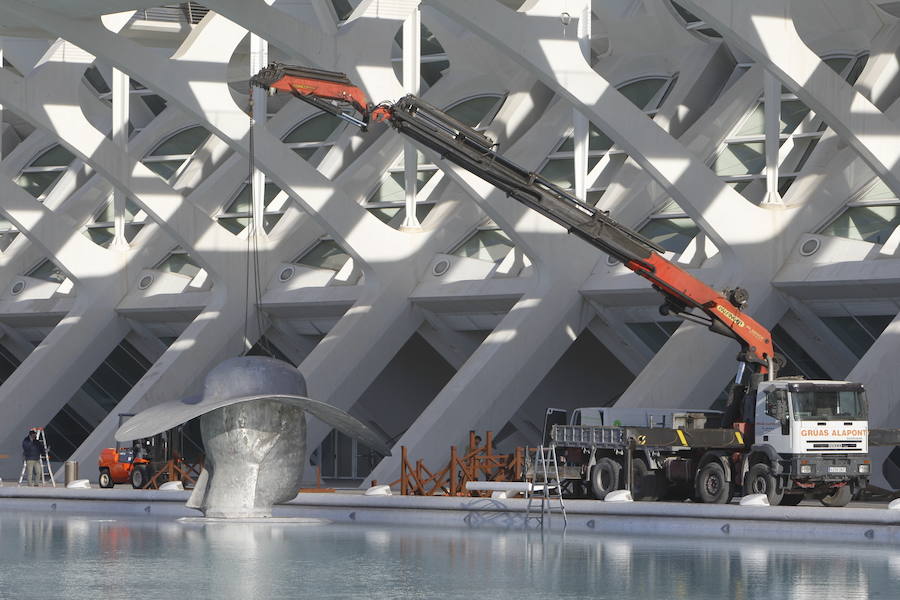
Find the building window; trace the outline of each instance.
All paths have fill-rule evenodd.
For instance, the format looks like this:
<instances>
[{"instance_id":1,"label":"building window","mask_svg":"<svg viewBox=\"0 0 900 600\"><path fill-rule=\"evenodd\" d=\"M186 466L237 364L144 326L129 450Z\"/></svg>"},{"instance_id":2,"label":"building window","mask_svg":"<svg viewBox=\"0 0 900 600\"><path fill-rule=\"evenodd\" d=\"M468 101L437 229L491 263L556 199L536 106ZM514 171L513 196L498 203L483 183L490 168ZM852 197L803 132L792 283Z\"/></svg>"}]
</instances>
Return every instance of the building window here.
<instances>
[{"instance_id":1,"label":"building window","mask_svg":"<svg viewBox=\"0 0 900 600\"><path fill-rule=\"evenodd\" d=\"M251 220L252 212L252 191L249 181L245 181L235 198L229 204L217 217L218 223L235 235L240 233L247 228ZM264 229L267 233L274 227L284 214L288 198L274 183L266 182L264 196Z\"/></svg>"},{"instance_id":2,"label":"building window","mask_svg":"<svg viewBox=\"0 0 900 600\"><path fill-rule=\"evenodd\" d=\"M51 419L46 428L52 460L65 460L72 455L98 425L104 416L115 410L117 405L150 368L151 363L127 341L123 340L96 369L64 407ZM100 409L98 416L96 408ZM88 405L91 409L85 410Z\"/></svg>"},{"instance_id":3,"label":"building window","mask_svg":"<svg viewBox=\"0 0 900 600\"><path fill-rule=\"evenodd\" d=\"M399 228L405 220L406 215L405 200L405 190L406 180L404 164L404 155L402 151L383 177L379 185L369 197L365 205L368 211L382 222L395 229ZM503 104L504 97L497 94L488 94L465 99L446 108L445 112L452 117L476 129L482 130L489 125ZM436 165L428 161L423 153L417 151L416 200L416 215L419 222L423 222L434 206L434 201L430 199L430 193L442 178Z\"/></svg>"},{"instance_id":4,"label":"building window","mask_svg":"<svg viewBox=\"0 0 900 600\"><path fill-rule=\"evenodd\" d=\"M5 252L6 250L19 233L12 223L0 217L0 252Z\"/></svg>"},{"instance_id":5,"label":"building window","mask_svg":"<svg viewBox=\"0 0 900 600\"><path fill-rule=\"evenodd\" d=\"M764 101L761 97L725 141L711 161L712 170L737 191L756 204L762 201L766 194L765 119ZM779 193L784 195L803 168L826 128L826 124L806 107L796 96L783 88L781 98L779 141ZM825 63L851 84L855 82L867 60L866 53L852 56L833 56L822 58Z\"/></svg>"},{"instance_id":6,"label":"building window","mask_svg":"<svg viewBox=\"0 0 900 600\"><path fill-rule=\"evenodd\" d=\"M24 168L14 182L24 189L32 196L43 201L53 186L74 159L74 155L61 145L56 145L45 151Z\"/></svg>"},{"instance_id":7,"label":"building window","mask_svg":"<svg viewBox=\"0 0 900 600\"><path fill-rule=\"evenodd\" d=\"M855 315L847 312L846 316L820 316L822 320L853 354L861 359L896 315Z\"/></svg>"},{"instance_id":8,"label":"building window","mask_svg":"<svg viewBox=\"0 0 900 600\"><path fill-rule=\"evenodd\" d=\"M878 244L884 244L900 223L900 201L880 179L876 178L853 200L847 206L841 214L819 232L824 235L841 237Z\"/></svg>"},{"instance_id":9,"label":"building window","mask_svg":"<svg viewBox=\"0 0 900 600\"><path fill-rule=\"evenodd\" d=\"M493 120L503 104L505 97L497 94L488 94L465 99L446 108L444 112L455 119L477 130L485 129Z\"/></svg>"},{"instance_id":10,"label":"building window","mask_svg":"<svg viewBox=\"0 0 900 600\"><path fill-rule=\"evenodd\" d=\"M115 233L113 200L109 199L103 208L86 227L84 233L95 243L105 248L109 247L114 238ZM145 224L148 214L131 200L126 198L124 217L125 221L125 240L130 243Z\"/></svg>"},{"instance_id":11,"label":"building window","mask_svg":"<svg viewBox=\"0 0 900 600\"><path fill-rule=\"evenodd\" d=\"M587 202L595 206L605 190L605 182L609 177L600 180L601 169L594 169L602 162L605 167L615 154L619 163L624 162L626 155L613 147L613 141L591 122L589 126L588 149L588 173ZM620 92L651 118L655 116L674 85L675 77L654 76L642 78L626 82L617 88ZM574 145L574 133L570 130L539 170L540 174L558 187L573 193L575 184Z\"/></svg>"},{"instance_id":12,"label":"building window","mask_svg":"<svg viewBox=\"0 0 900 600\"><path fill-rule=\"evenodd\" d=\"M496 263L501 262L513 248L514 244L506 234L492 221L481 226L450 254L456 256L470 258Z\"/></svg>"},{"instance_id":13,"label":"building window","mask_svg":"<svg viewBox=\"0 0 900 600\"><path fill-rule=\"evenodd\" d=\"M675 14L687 30L694 32L702 36L710 38L722 38L721 34L706 25L704 21L692 13L676 2L672 0L671 5L674 10Z\"/></svg>"},{"instance_id":14,"label":"building window","mask_svg":"<svg viewBox=\"0 0 900 600\"><path fill-rule=\"evenodd\" d=\"M341 270L346 263L352 257L345 251L333 240L329 238L322 238L311 248L292 262L312 268L332 270L336 272Z\"/></svg>"},{"instance_id":15,"label":"building window","mask_svg":"<svg viewBox=\"0 0 900 600\"><path fill-rule=\"evenodd\" d=\"M335 140L344 129L345 122L336 116L326 113L321 113L307 119L295 127L283 138L283 142L289 146L298 156L314 164L318 163L325 154L334 144Z\"/></svg>"},{"instance_id":16,"label":"building window","mask_svg":"<svg viewBox=\"0 0 900 600\"><path fill-rule=\"evenodd\" d=\"M194 262L186 251L178 247L172 251L169 255L154 267L157 270L164 272L180 274L192 279L203 269L199 265Z\"/></svg>"},{"instance_id":17,"label":"building window","mask_svg":"<svg viewBox=\"0 0 900 600\"><path fill-rule=\"evenodd\" d=\"M446 52L430 30L423 24L421 24L420 35L420 94L435 84L443 75L450 65ZM401 27L395 36L392 51L392 60L394 72L399 81L403 81L403 31Z\"/></svg>"},{"instance_id":18,"label":"building window","mask_svg":"<svg viewBox=\"0 0 900 600\"><path fill-rule=\"evenodd\" d=\"M26 276L36 279L54 283L62 283L67 277L59 267L49 259L45 259L26 273Z\"/></svg>"},{"instance_id":19,"label":"building window","mask_svg":"<svg viewBox=\"0 0 900 600\"><path fill-rule=\"evenodd\" d=\"M368 476L380 460L381 456L353 438L336 430L332 430L314 454L314 458L321 470L321 477L332 479L362 479Z\"/></svg>"},{"instance_id":20,"label":"building window","mask_svg":"<svg viewBox=\"0 0 900 600\"><path fill-rule=\"evenodd\" d=\"M169 182L178 175L194 153L210 136L210 132L201 126L195 126L176 133L161 143L142 160L143 164Z\"/></svg>"},{"instance_id":21,"label":"building window","mask_svg":"<svg viewBox=\"0 0 900 600\"><path fill-rule=\"evenodd\" d=\"M631 322L625 324L654 354L658 352L679 326L682 321L653 321L649 322Z\"/></svg>"}]
</instances>

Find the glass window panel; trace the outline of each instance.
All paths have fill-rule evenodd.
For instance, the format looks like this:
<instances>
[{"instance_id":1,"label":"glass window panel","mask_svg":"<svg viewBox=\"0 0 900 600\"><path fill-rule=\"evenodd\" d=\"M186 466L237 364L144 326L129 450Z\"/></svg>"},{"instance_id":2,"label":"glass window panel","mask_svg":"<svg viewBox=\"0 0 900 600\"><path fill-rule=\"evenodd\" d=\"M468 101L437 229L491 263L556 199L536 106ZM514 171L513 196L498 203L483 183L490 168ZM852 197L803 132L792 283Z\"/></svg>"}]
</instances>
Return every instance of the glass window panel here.
<instances>
[{"instance_id":1,"label":"glass window panel","mask_svg":"<svg viewBox=\"0 0 900 600\"><path fill-rule=\"evenodd\" d=\"M36 199L45 193L61 175L61 171L50 171L48 172L41 172L23 173L18 176L15 182Z\"/></svg>"},{"instance_id":2,"label":"glass window panel","mask_svg":"<svg viewBox=\"0 0 900 600\"><path fill-rule=\"evenodd\" d=\"M420 67L420 75L421 77L429 87L433 86L443 75L445 71L449 68L450 64L448 60L439 60L422 63Z\"/></svg>"},{"instance_id":3,"label":"glass window panel","mask_svg":"<svg viewBox=\"0 0 900 600\"><path fill-rule=\"evenodd\" d=\"M637 322L635 323L625 323L628 327L649 349L655 353L661 349L671 334L664 330L656 322Z\"/></svg>"},{"instance_id":4,"label":"glass window panel","mask_svg":"<svg viewBox=\"0 0 900 600\"><path fill-rule=\"evenodd\" d=\"M293 152L305 160L309 161L319 148L311 147L313 148L292 148Z\"/></svg>"},{"instance_id":5,"label":"glass window panel","mask_svg":"<svg viewBox=\"0 0 900 600\"><path fill-rule=\"evenodd\" d=\"M57 283L61 283L66 279L66 275L51 261L45 259L27 274L27 276L34 278Z\"/></svg>"},{"instance_id":6,"label":"glass window panel","mask_svg":"<svg viewBox=\"0 0 900 600\"><path fill-rule=\"evenodd\" d=\"M775 343L775 350L786 358L787 364L777 372L781 376L804 376L808 379L829 379L828 375L814 359L780 326L776 326L772 331L772 337Z\"/></svg>"},{"instance_id":7,"label":"glass window panel","mask_svg":"<svg viewBox=\"0 0 900 600\"><path fill-rule=\"evenodd\" d=\"M849 316L843 317L822 317L822 320L843 343L860 359L874 342L873 337L853 318Z\"/></svg>"},{"instance_id":8,"label":"glass window panel","mask_svg":"<svg viewBox=\"0 0 900 600\"><path fill-rule=\"evenodd\" d=\"M594 152L604 152L608 150L612 147L613 141L604 133L594 125L590 123L589 132L589 151ZM573 135L569 135L560 146L557 151L562 152L574 152L574 140Z\"/></svg>"},{"instance_id":9,"label":"glass window panel","mask_svg":"<svg viewBox=\"0 0 900 600\"><path fill-rule=\"evenodd\" d=\"M822 230L822 234L864 241L877 244L883 244L888 238L900 222L900 205L888 205L886 206L865 206L849 207L830 224Z\"/></svg>"},{"instance_id":10,"label":"glass window panel","mask_svg":"<svg viewBox=\"0 0 900 600\"><path fill-rule=\"evenodd\" d=\"M713 163L713 168L716 174L720 176L755 174L760 173L765 165L764 142L749 142L747 143L731 143L717 156Z\"/></svg>"},{"instance_id":11,"label":"glass window panel","mask_svg":"<svg viewBox=\"0 0 900 600\"><path fill-rule=\"evenodd\" d=\"M867 62L868 55L863 55L857 59L855 63L846 77L847 82L851 85L855 84L863 70Z\"/></svg>"},{"instance_id":12,"label":"glass window panel","mask_svg":"<svg viewBox=\"0 0 900 600\"><path fill-rule=\"evenodd\" d=\"M897 199L896 196L880 178L876 178L872 184L868 187L858 200L867 202L872 201L892 201Z\"/></svg>"},{"instance_id":13,"label":"glass window panel","mask_svg":"<svg viewBox=\"0 0 900 600\"><path fill-rule=\"evenodd\" d=\"M401 203L405 202L405 176L404 172L392 172L383 182L376 191L369 201L373 203L380 202ZM420 191L433 175L437 171L431 170L421 170L417 172L417 181L416 190Z\"/></svg>"},{"instance_id":14,"label":"glass window panel","mask_svg":"<svg viewBox=\"0 0 900 600\"><path fill-rule=\"evenodd\" d=\"M700 19L676 2L672 2L672 6L685 22L689 24L693 23L700 22Z\"/></svg>"},{"instance_id":15,"label":"glass window panel","mask_svg":"<svg viewBox=\"0 0 900 600\"><path fill-rule=\"evenodd\" d=\"M377 208L369 208L368 211L374 216L387 225L401 210L401 207L379 207Z\"/></svg>"},{"instance_id":16,"label":"glass window panel","mask_svg":"<svg viewBox=\"0 0 900 600\"><path fill-rule=\"evenodd\" d=\"M0 252L6 251L6 250L16 237L19 233L16 231L6 231L0 234Z\"/></svg>"},{"instance_id":17,"label":"glass window panel","mask_svg":"<svg viewBox=\"0 0 900 600\"><path fill-rule=\"evenodd\" d=\"M664 205L658 210L656 214L679 213L683 213L684 211L678 204L677 202L672 199L668 199Z\"/></svg>"},{"instance_id":18,"label":"glass window panel","mask_svg":"<svg viewBox=\"0 0 900 600\"><path fill-rule=\"evenodd\" d=\"M348 19L351 14L352 14L353 8L352 4L347 0L331 0L333 6L338 20L342 21Z\"/></svg>"},{"instance_id":19,"label":"glass window panel","mask_svg":"<svg viewBox=\"0 0 900 600\"><path fill-rule=\"evenodd\" d=\"M778 177L779 184L778 191L779 195L783 197L789 189L794 182L796 178L794 177Z\"/></svg>"},{"instance_id":20,"label":"glass window panel","mask_svg":"<svg viewBox=\"0 0 900 600\"><path fill-rule=\"evenodd\" d=\"M798 100L787 100L781 102L781 112L780 119L781 127L780 131L783 133L792 133L798 126L803 119L810 113L810 109Z\"/></svg>"},{"instance_id":21,"label":"glass window panel","mask_svg":"<svg viewBox=\"0 0 900 600\"><path fill-rule=\"evenodd\" d=\"M445 50L431 31L423 24L421 25L420 44L421 55L424 56L436 54L443 54Z\"/></svg>"},{"instance_id":22,"label":"glass window panel","mask_svg":"<svg viewBox=\"0 0 900 600\"><path fill-rule=\"evenodd\" d=\"M114 227L90 227L84 233L96 244L103 247L108 247L112 241L114 234Z\"/></svg>"},{"instance_id":23,"label":"glass window panel","mask_svg":"<svg viewBox=\"0 0 900 600\"><path fill-rule=\"evenodd\" d=\"M319 458L320 469L322 477L335 477L335 439L337 434L337 430L332 430L327 436L320 447L320 454Z\"/></svg>"},{"instance_id":24,"label":"glass window panel","mask_svg":"<svg viewBox=\"0 0 900 600\"><path fill-rule=\"evenodd\" d=\"M339 271L351 257L333 240L320 240L314 247L295 262L309 267Z\"/></svg>"},{"instance_id":25,"label":"glass window panel","mask_svg":"<svg viewBox=\"0 0 900 600\"><path fill-rule=\"evenodd\" d=\"M103 210L96 217L93 222L97 223L110 222L114 221L114 211L113 200L111 199L105 206ZM125 211L125 221L133 221L136 216L141 210L139 206L129 198L126 198Z\"/></svg>"},{"instance_id":26,"label":"glass window panel","mask_svg":"<svg viewBox=\"0 0 900 600\"><path fill-rule=\"evenodd\" d=\"M484 97L471 98L453 106L445 111L448 115L472 127L479 126L482 122L491 112L493 108L498 102L500 98L493 96L482 96Z\"/></svg>"},{"instance_id":27,"label":"glass window panel","mask_svg":"<svg viewBox=\"0 0 900 600\"><path fill-rule=\"evenodd\" d=\"M851 61L851 57L831 57L823 60L823 62L840 75Z\"/></svg>"},{"instance_id":28,"label":"glass window panel","mask_svg":"<svg viewBox=\"0 0 900 600\"><path fill-rule=\"evenodd\" d=\"M111 90L99 71L95 66L90 66L85 72L85 79L98 94L103 94L110 93Z\"/></svg>"},{"instance_id":29,"label":"glass window panel","mask_svg":"<svg viewBox=\"0 0 900 600\"><path fill-rule=\"evenodd\" d=\"M146 167L166 180L169 180L178 170L185 161L183 160L167 160L165 161L145 161L144 163Z\"/></svg>"},{"instance_id":30,"label":"glass window panel","mask_svg":"<svg viewBox=\"0 0 900 600\"><path fill-rule=\"evenodd\" d=\"M155 116L157 116L166 108L167 104L166 100L160 96L155 94L149 94L141 96L142 101Z\"/></svg>"},{"instance_id":31,"label":"glass window panel","mask_svg":"<svg viewBox=\"0 0 900 600\"><path fill-rule=\"evenodd\" d=\"M735 137L743 136L764 135L765 131L765 126L764 103L758 103L744 121L738 130L734 134Z\"/></svg>"},{"instance_id":32,"label":"glass window panel","mask_svg":"<svg viewBox=\"0 0 900 600\"><path fill-rule=\"evenodd\" d=\"M195 277L202 268L192 261L189 255L185 253L172 253L156 267L157 270L184 275L191 278Z\"/></svg>"},{"instance_id":33,"label":"glass window panel","mask_svg":"<svg viewBox=\"0 0 900 600\"><path fill-rule=\"evenodd\" d=\"M642 80L631 82L617 89L621 93L640 109L645 110L656 108L656 106L648 106L662 87L667 81L667 79L657 78L647 78Z\"/></svg>"},{"instance_id":34,"label":"glass window panel","mask_svg":"<svg viewBox=\"0 0 900 600\"><path fill-rule=\"evenodd\" d=\"M570 158L563 158L559 159L552 159L541 169L540 174L554 184L564 189L569 189L574 188L574 161Z\"/></svg>"},{"instance_id":35,"label":"glass window panel","mask_svg":"<svg viewBox=\"0 0 900 600\"><path fill-rule=\"evenodd\" d=\"M201 126L195 126L177 133L166 140L157 147L149 156L186 155L191 154L205 142L210 136L210 132Z\"/></svg>"},{"instance_id":36,"label":"glass window panel","mask_svg":"<svg viewBox=\"0 0 900 600\"><path fill-rule=\"evenodd\" d=\"M61 145L56 145L42 154L29 165L29 167L66 167L75 159L74 155Z\"/></svg>"},{"instance_id":37,"label":"glass window panel","mask_svg":"<svg viewBox=\"0 0 900 600\"><path fill-rule=\"evenodd\" d=\"M479 230L472 236L458 249L452 254L456 256L472 258L493 262L500 262L508 253L513 248L513 244L507 235L500 230Z\"/></svg>"},{"instance_id":38,"label":"glass window panel","mask_svg":"<svg viewBox=\"0 0 900 600\"><path fill-rule=\"evenodd\" d=\"M220 217L217 221L222 226L231 233L236 235L240 233L249 225L250 219L249 217Z\"/></svg>"},{"instance_id":39,"label":"glass window panel","mask_svg":"<svg viewBox=\"0 0 900 600\"><path fill-rule=\"evenodd\" d=\"M591 205L596 206L600 199L602 197L606 190L598 190L588 191L586 194L586 202Z\"/></svg>"},{"instance_id":40,"label":"glass window panel","mask_svg":"<svg viewBox=\"0 0 900 600\"><path fill-rule=\"evenodd\" d=\"M287 134L283 140L286 143L302 143L323 142L328 139L337 127L342 123L341 119L333 115L326 113L322 113L307 120L300 124Z\"/></svg>"},{"instance_id":41,"label":"glass window panel","mask_svg":"<svg viewBox=\"0 0 900 600\"><path fill-rule=\"evenodd\" d=\"M353 439L339 431L337 435L338 444L337 449L337 476L340 478L352 478L354 475L352 467L354 454L353 443Z\"/></svg>"},{"instance_id":42,"label":"glass window panel","mask_svg":"<svg viewBox=\"0 0 900 600\"><path fill-rule=\"evenodd\" d=\"M894 318L894 315L867 315L865 316L858 316L857 319L860 323L873 338L877 339L884 331Z\"/></svg>"},{"instance_id":43,"label":"glass window panel","mask_svg":"<svg viewBox=\"0 0 900 600\"><path fill-rule=\"evenodd\" d=\"M641 234L669 251L677 253L682 253L689 243L699 232L697 225L689 218L671 218L669 219L652 219L640 230Z\"/></svg>"}]
</instances>

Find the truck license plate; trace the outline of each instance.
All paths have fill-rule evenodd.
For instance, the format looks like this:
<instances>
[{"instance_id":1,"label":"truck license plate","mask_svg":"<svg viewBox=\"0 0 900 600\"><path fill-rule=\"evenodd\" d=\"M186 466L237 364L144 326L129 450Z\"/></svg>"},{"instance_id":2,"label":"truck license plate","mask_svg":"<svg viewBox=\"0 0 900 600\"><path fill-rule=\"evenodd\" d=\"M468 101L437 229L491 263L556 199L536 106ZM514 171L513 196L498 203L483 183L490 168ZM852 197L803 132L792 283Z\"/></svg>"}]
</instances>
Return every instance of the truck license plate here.
<instances>
[{"instance_id":1,"label":"truck license plate","mask_svg":"<svg viewBox=\"0 0 900 600\"><path fill-rule=\"evenodd\" d=\"M847 467L845 466L831 466L827 469L829 473L846 473L847 471Z\"/></svg>"}]
</instances>

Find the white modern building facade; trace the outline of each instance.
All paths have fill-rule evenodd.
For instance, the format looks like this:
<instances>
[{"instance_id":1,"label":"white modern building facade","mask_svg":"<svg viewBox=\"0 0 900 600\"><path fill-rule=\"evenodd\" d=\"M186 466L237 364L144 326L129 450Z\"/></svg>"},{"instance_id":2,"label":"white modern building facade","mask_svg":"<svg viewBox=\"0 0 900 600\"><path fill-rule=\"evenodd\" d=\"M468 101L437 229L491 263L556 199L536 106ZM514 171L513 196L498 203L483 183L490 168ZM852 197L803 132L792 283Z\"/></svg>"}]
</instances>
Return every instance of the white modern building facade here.
<instances>
[{"instance_id":1,"label":"white modern building facade","mask_svg":"<svg viewBox=\"0 0 900 600\"><path fill-rule=\"evenodd\" d=\"M0 455L0 477L18 477L21 440L32 425L45 427L56 459L79 461L88 476L100 449L111 445L121 416L197 391L207 371L225 358L251 353L286 359L304 374L312 397L348 410L392 440L397 452L382 461L352 440L312 422L308 447L325 477L388 482L399 475L399 446L432 468L448 460L450 445L465 446L469 430L492 431L501 450L538 443L546 407L608 406L718 407L735 372L738 345L699 326L660 316L660 296L630 271L480 180L381 125L366 133L291 97L248 94L248 76L270 60L344 72L377 103L413 92L497 140L501 154L546 177L662 245L670 259L716 288L741 286L750 291L749 314L773 331L777 349L788 361L784 374L859 381L867 386L873 427L900 427L900 36L900 1L858 0L221 0L160 6L147 0L0 0L2 140L0 162ZM875 450L877 486L900 489L900 452Z\"/></svg>"}]
</instances>

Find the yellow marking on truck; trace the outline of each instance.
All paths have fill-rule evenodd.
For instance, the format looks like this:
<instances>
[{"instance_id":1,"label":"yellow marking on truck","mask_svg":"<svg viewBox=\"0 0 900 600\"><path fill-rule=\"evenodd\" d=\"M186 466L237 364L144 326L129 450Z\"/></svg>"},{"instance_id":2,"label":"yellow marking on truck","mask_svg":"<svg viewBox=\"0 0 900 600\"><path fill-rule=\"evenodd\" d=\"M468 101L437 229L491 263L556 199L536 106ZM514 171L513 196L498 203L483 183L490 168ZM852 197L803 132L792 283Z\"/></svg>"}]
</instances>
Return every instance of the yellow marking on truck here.
<instances>
[{"instance_id":1,"label":"yellow marking on truck","mask_svg":"<svg viewBox=\"0 0 900 600\"><path fill-rule=\"evenodd\" d=\"M646 445L647 439L646 435L639 435L637 439L638 444L642 445Z\"/></svg>"},{"instance_id":2,"label":"yellow marking on truck","mask_svg":"<svg viewBox=\"0 0 900 600\"><path fill-rule=\"evenodd\" d=\"M739 444L743 446L744 442L742 435L740 431L735 431L735 436Z\"/></svg>"},{"instance_id":3,"label":"yellow marking on truck","mask_svg":"<svg viewBox=\"0 0 900 600\"><path fill-rule=\"evenodd\" d=\"M688 444L685 436L682 430L678 429L677 431L676 429L679 438L683 446L688 446Z\"/></svg>"}]
</instances>

